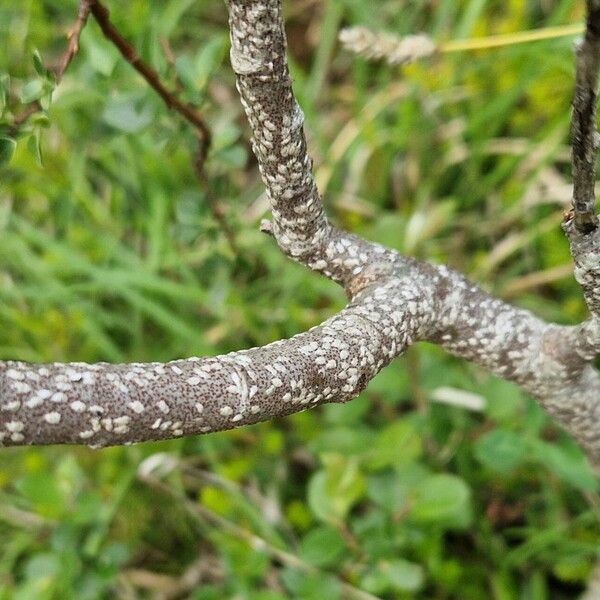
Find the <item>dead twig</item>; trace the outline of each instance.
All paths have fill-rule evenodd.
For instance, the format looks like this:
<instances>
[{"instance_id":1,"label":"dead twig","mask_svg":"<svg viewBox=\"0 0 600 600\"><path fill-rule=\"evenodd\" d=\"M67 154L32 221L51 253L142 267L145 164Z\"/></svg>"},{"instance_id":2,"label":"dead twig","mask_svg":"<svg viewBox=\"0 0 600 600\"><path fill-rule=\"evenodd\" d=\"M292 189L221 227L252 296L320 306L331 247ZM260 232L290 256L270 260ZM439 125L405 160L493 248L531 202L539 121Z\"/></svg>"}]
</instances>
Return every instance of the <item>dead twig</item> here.
<instances>
[{"instance_id":1,"label":"dead twig","mask_svg":"<svg viewBox=\"0 0 600 600\"><path fill-rule=\"evenodd\" d=\"M55 79L57 84L61 82L67 69L78 52L81 34L91 14L95 19L104 35L119 51L123 57L145 80L160 96L169 109L174 110L193 126L198 133L199 142L201 146L197 156L196 162L202 165L206 158L211 141L211 133L203 119L195 107L181 100L163 84L157 71L142 60L135 49L121 34L110 20L110 10L97 0L81 0L76 21L68 34L69 43L67 49L58 61L58 66L54 69ZM12 125L15 130L25 123L31 116L42 109L39 101L35 101L21 114L15 117Z\"/></svg>"}]
</instances>

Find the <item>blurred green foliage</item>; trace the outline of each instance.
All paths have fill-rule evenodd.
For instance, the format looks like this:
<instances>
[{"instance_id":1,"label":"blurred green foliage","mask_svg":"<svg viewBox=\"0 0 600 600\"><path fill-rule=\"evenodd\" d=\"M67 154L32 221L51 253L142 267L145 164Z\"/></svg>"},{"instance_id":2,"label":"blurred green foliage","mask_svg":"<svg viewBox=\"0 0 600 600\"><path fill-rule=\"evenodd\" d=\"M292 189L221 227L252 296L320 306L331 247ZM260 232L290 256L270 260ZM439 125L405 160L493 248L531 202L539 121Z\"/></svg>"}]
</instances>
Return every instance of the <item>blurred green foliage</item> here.
<instances>
[{"instance_id":1,"label":"blurred green foliage","mask_svg":"<svg viewBox=\"0 0 600 600\"><path fill-rule=\"evenodd\" d=\"M384 371L358 400L235 431L162 443L93 451L82 448L7 449L0 451L0 599L192 598L265 600L334 598L547 600L577 597L599 552L599 488L576 445L521 391L427 345L418 345ZM47 69L61 54L78 5L75 0L1 0L0 23L0 358L34 361L145 361L217 353L264 343L305 330L342 307L344 297L337 287L285 259L256 226L266 207L227 57L226 13L221 0L135 0L109 3L116 25L174 89L201 108L215 137L205 174L236 241L230 245L193 173L194 132L169 111L90 22L84 31L79 54L56 90ZM571 38L447 56L400 70L359 60L338 49L336 38L340 26L358 24L403 34L424 30L440 41L539 28L578 21L583 5L566 0L301 0L286 3L291 65L327 207L337 223L404 252L457 267L495 292L556 321L573 323L586 315L581 295L570 274L570 257L558 223L569 196L568 120L573 76ZM159 451L178 458L159 490L138 478L139 464ZM10 123L35 99L44 107L15 134Z\"/></svg>"}]
</instances>

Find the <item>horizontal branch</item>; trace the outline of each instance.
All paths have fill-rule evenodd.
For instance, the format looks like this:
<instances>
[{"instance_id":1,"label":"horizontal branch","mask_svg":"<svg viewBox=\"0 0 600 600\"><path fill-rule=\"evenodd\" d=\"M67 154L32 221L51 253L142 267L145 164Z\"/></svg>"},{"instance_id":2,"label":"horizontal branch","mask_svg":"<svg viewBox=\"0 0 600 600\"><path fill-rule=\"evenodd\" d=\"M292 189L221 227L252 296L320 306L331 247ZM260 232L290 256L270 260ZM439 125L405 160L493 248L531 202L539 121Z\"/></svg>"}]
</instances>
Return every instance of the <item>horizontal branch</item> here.
<instances>
[{"instance_id":1,"label":"horizontal branch","mask_svg":"<svg viewBox=\"0 0 600 600\"><path fill-rule=\"evenodd\" d=\"M385 284L363 290L342 312L310 331L266 346L211 358L182 360L163 364L156 363L123 365L74 363L37 366L15 362L0 363L0 443L7 445L67 443L86 443L97 446L166 438L222 430L284 415L327 402L344 402L356 396L378 371L415 339L425 317L426 305L421 302L413 314L404 311L405 300L421 294L414 290L414 282L390 278Z\"/></svg>"},{"instance_id":2,"label":"horizontal branch","mask_svg":"<svg viewBox=\"0 0 600 600\"><path fill-rule=\"evenodd\" d=\"M335 228L327 221L314 180L302 126L302 114L293 96L286 58L280 0L229 0L232 46L231 55L243 103L253 131L253 146L271 202L274 221L270 229L284 253L343 285L351 301L343 311L308 332L266 346L210 358L194 358L162 364L90 365L83 363L35 365L19 362L0 362L0 445L83 443L98 446L168 438L222 430L285 415L328 402L346 402L362 391L375 374L416 340L429 340L527 389L583 446L594 464L600 467L600 378L589 362L598 354L597 316L600 310L597 287L600 259L598 236L568 229L577 274L593 318L577 328L547 324L530 313L493 298L453 270L416 261Z\"/></svg>"},{"instance_id":3,"label":"horizontal branch","mask_svg":"<svg viewBox=\"0 0 600 600\"><path fill-rule=\"evenodd\" d=\"M83 443L99 446L169 438L218 431L286 415L325 403L346 402L360 393L377 372L417 340L427 340L439 344L451 352L474 362L528 390L584 447L595 464L600 464L600 377L575 350L578 339L578 328L547 324L529 313L491 297L455 271L395 255L395 261L371 267L354 280L355 296L342 312L306 333L262 347L210 358L181 360L163 364L156 363L123 365L72 363L39 366L15 362L0 363L0 445Z\"/></svg>"}]
</instances>

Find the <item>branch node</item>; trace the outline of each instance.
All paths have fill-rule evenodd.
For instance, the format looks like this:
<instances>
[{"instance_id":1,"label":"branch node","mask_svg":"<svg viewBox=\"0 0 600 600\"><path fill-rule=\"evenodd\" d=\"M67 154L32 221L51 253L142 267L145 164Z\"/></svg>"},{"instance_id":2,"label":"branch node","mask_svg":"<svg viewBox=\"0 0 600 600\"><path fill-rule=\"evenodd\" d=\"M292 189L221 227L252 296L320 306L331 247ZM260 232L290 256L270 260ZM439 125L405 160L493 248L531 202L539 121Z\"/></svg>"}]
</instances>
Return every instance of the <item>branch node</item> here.
<instances>
[{"instance_id":1,"label":"branch node","mask_svg":"<svg viewBox=\"0 0 600 600\"><path fill-rule=\"evenodd\" d=\"M273 224L270 220L266 219L262 219L259 228L261 232L266 234L270 236L274 236Z\"/></svg>"}]
</instances>

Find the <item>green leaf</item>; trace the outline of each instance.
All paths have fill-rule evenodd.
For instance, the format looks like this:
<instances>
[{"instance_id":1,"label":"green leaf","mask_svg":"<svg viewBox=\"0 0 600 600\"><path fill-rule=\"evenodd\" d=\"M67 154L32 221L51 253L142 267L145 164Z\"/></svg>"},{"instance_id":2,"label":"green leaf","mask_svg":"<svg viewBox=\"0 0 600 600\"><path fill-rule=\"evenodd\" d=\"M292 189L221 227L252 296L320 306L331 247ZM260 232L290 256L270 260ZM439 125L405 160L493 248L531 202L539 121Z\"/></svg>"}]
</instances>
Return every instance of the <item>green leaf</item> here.
<instances>
[{"instance_id":1,"label":"green leaf","mask_svg":"<svg viewBox=\"0 0 600 600\"><path fill-rule=\"evenodd\" d=\"M134 133L139 131L149 125L153 118L153 111L147 106L140 109L136 107L133 98L119 97L110 101L106 107L102 119L109 125L121 131L128 133Z\"/></svg>"},{"instance_id":2,"label":"green leaf","mask_svg":"<svg viewBox=\"0 0 600 600\"><path fill-rule=\"evenodd\" d=\"M345 550L345 542L338 530L332 527L323 526L312 530L302 539L299 554L302 559L308 563L318 567L324 567L333 566L339 563L339 561Z\"/></svg>"},{"instance_id":3,"label":"green leaf","mask_svg":"<svg viewBox=\"0 0 600 600\"><path fill-rule=\"evenodd\" d=\"M7 137L0 137L0 167L8 164L11 160L14 154L17 144L15 140L11 138Z\"/></svg>"},{"instance_id":4,"label":"green leaf","mask_svg":"<svg viewBox=\"0 0 600 600\"><path fill-rule=\"evenodd\" d=\"M465 481L456 476L448 474L438 474L429 477L415 487L414 491L413 506L411 513L412 518L419 523L436 525L446 528L467 528L472 520L471 492Z\"/></svg>"},{"instance_id":5,"label":"green leaf","mask_svg":"<svg viewBox=\"0 0 600 600\"><path fill-rule=\"evenodd\" d=\"M562 480L581 490L588 491L594 491L598 490L598 481L594 475L590 466L581 450L574 445L568 446L560 446L540 440L532 440L530 443L530 449L535 457L553 473Z\"/></svg>"},{"instance_id":6,"label":"green leaf","mask_svg":"<svg viewBox=\"0 0 600 600\"><path fill-rule=\"evenodd\" d=\"M41 134L40 130L36 130L28 139L27 144L28 150L32 153L36 160L38 166L43 167L43 153L41 143Z\"/></svg>"},{"instance_id":7,"label":"green leaf","mask_svg":"<svg viewBox=\"0 0 600 600\"><path fill-rule=\"evenodd\" d=\"M392 589L399 591L418 591L422 586L424 582L424 571L421 565L402 559L383 562L380 566L380 570L385 574L389 581Z\"/></svg>"},{"instance_id":8,"label":"green leaf","mask_svg":"<svg viewBox=\"0 0 600 600\"><path fill-rule=\"evenodd\" d=\"M8 96L10 88L10 76L7 74L0 74L0 115L6 107L7 103Z\"/></svg>"},{"instance_id":9,"label":"green leaf","mask_svg":"<svg viewBox=\"0 0 600 600\"><path fill-rule=\"evenodd\" d=\"M340 584L335 578L323 573L307 573L287 568L281 571L280 576L282 581L285 586L291 593L290 597L305 600L337 600L341 598Z\"/></svg>"},{"instance_id":10,"label":"green leaf","mask_svg":"<svg viewBox=\"0 0 600 600\"><path fill-rule=\"evenodd\" d=\"M589 567L588 562L583 555L574 555L561 558L553 567L553 571L557 578L563 581L571 583L585 582L589 575Z\"/></svg>"},{"instance_id":11,"label":"green leaf","mask_svg":"<svg viewBox=\"0 0 600 600\"><path fill-rule=\"evenodd\" d=\"M422 448L421 435L410 421L404 420L400 420L383 429L376 439L371 450L367 453L366 465L371 469L379 469L391 466L398 466L407 464L415 461L422 455Z\"/></svg>"},{"instance_id":12,"label":"green leaf","mask_svg":"<svg viewBox=\"0 0 600 600\"><path fill-rule=\"evenodd\" d=\"M185 85L191 91L196 91L203 90L206 86L212 75L221 63L225 55L225 50L227 46L227 39L223 36L219 36L209 41L200 51L196 56L192 58L188 55L183 55L177 58L175 65L178 75Z\"/></svg>"},{"instance_id":13,"label":"green leaf","mask_svg":"<svg viewBox=\"0 0 600 600\"><path fill-rule=\"evenodd\" d=\"M28 499L34 509L44 516L55 518L63 513L65 508L64 503L64 498L59 489L56 478L51 473L33 472L26 475L19 483L19 488L23 496Z\"/></svg>"},{"instance_id":14,"label":"green leaf","mask_svg":"<svg viewBox=\"0 0 600 600\"><path fill-rule=\"evenodd\" d=\"M40 99L45 92L45 86L43 80L39 79L31 80L24 85L21 91L20 98L21 102L27 104L35 101Z\"/></svg>"},{"instance_id":15,"label":"green leaf","mask_svg":"<svg viewBox=\"0 0 600 600\"><path fill-rule=\"evenodd\" d=\"M408 498L407 497L406 486L400 476L396 473L391 473L388 471L375 474L368 478L368 497L374 502L385 509L388 513L394 513L402 509L406 506Z\"/></svg>"},{"instance_id":16,"label":"green leaf","mask_svg":"<svg viewBox=\"0 0 600 600\"><path fill-rule=\"evenodd\" d=\"M508 473L518 467L526 457L527 453L527 443L522 436L512 431L499 429L485 434L478 439L474 447L475 454L478 460L484 465L490 469L502 473Z\"/></svg>"},{"instance_id":17,"label":"green leaf","mask_svg":"<svg viewBox=\"0 0 600 600\"><path fill-rule=\"evenodd\" d=\"M193 0L172 0L164 6L160 5L160 19L157 25L161 38L169 38L177 26L180 22L183 15L195 1Z\"/></svg>"},{"instance_id":18,"label":"green leaf","mask_svg":"<svg viewBox=\"0 0 600 600\"><path fill-rule=\"evenodd\" d=\"M377 564L377 567L368 572L362 581L362 586L368 591L374 594L384 594L392 591L401 592L415 592L421 589L424 583L425 576L423 567L421 565L402 559L387 561L382 561Z\"/></svg>"},{"instance_id":19,"label":"green leaf","mask_svg":"<svg viewBox=\"0 0 600 600\"><path fill-rule=\"evenodd\" d=\"M490 376L485 383L484 389L487 402L487 407L486 412L491 418L503 422L511 423L523 409L524 401L524 394L516 384L503 380L497 377Z\"/></svg>"},{"instance_id":20,"label":"green leaf","mask_svg":"<svg viewBox=\"0 0 600 600\"><path fill-rule=\"evenodd\" d=\"M85 49L89 63L96 72L106 77L111 76L119 59L119 52L111 44L107 44L105 40L99 40L88 26L83 31L81 38L81 46Z\"/></svg>"},{"instance_id":21,"label":"green leaf","mask_svg":"<svg viewBox=\"0 0 600 600\"><path fill-rule=\"evenodd\" d=\"M364 495L366 486L362 474L359 470L356 460L339 455L324 455L323 459L326 464L326 468L319 471L310 479L308 490L308 502L314 514L323 521L337 523L343 520L354 503Z\"/></svg>"},{"instance_id":22,"label":"green leaf","mask_svg":"<svg viewBox=\"0 0 600 600\"><path fill-rule=\"evenodd\" d=\"M59 561L57 556L51 553L40 553L32 556L25 567L25 574L28 579L38 579L52 577L56 575L59 571Z\"/></svg>"},{"instance_id":23,"label":"green leaf","mask_svg":"<svg viewBox=\"0 0 600 600\"><path fill-rule=\"evenodd\" d=\"M389 404L397 404L410 397L408 372L404 364L399 362L393 362L379 373L371 382L367 392L370 397L374 396L379 397ZM396 237L398 236L398 228L394 229Z\"/></svg>"},{"instance_id":24,"label":"green leaf","mask_svg":"<svg viewBox=\"0 0 600 600\"><path fill-rule=\"evenodd\" d=\"M39 51L36 49L33 53L33 61L34 67L36 71L39 75L43 77L47 76L47 70L45 67Z\"/></svg>"}]
</instances>

